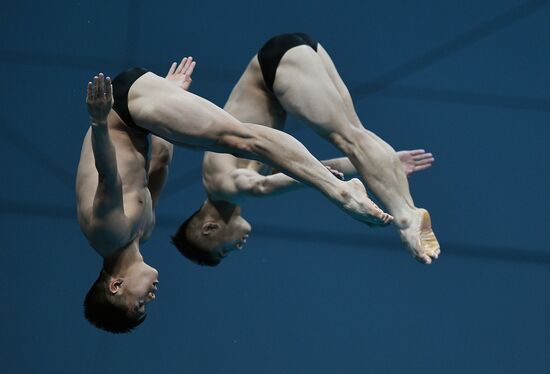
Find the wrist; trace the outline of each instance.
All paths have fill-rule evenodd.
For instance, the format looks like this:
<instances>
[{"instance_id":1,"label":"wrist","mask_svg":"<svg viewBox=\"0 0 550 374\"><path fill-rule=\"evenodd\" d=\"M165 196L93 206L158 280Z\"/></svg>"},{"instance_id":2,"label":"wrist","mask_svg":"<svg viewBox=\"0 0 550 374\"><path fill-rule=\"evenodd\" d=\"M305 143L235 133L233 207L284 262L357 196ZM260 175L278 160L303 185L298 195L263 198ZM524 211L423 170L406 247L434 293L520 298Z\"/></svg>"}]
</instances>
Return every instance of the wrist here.
<instances>
[{"instance_id":1,"label":"wrist","mask_svg":"<svg viewBox=\"0 0 550 374\"><path fill-rule=\"evenodd\" d=\"M107 118L96 118L90 117L90 119L92 126L99 126L103 127L107 125Z\"/></svg>"}]
</instances>

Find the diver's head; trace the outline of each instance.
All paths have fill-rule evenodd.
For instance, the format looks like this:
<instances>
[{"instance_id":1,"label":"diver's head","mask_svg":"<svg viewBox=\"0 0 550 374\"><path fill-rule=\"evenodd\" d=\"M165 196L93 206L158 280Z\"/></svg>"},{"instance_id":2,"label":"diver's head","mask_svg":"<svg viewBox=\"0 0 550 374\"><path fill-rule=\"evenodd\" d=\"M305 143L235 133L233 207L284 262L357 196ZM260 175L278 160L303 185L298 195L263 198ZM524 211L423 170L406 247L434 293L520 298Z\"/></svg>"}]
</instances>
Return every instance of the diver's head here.
<instances>
[{"instance_id":1,"label":"diver's head","mask_svg":"<svg viewBox=\"0 0 550 374\"><path fill-rule=\"evenodd\" d=\"M201 265L214 266L218 265L224 257L234 250L241 250L246 242L248 235L251 230L251 226L240 214L240 208L234 205L229 209L228 203L222 204L218 202L211 202L208 200L203 206L183 223L172 237L172 242L184 256L196 263Z\"/></svg>"},{"instance_id":2,"label":"diver's head","mask_svg":"<svg viewBox=\"0 0 550 374\"><path fill-rule=\"evenodd\" d=\"M112 275L103 270L88 292L84 302L84 311L86 319L96 327L114 333L123 333L131 331L146 319L145 305L155 299L158 280L158 271L142 261L131 265L125 272L123 276Z\"/></svg>"}]
</instances>

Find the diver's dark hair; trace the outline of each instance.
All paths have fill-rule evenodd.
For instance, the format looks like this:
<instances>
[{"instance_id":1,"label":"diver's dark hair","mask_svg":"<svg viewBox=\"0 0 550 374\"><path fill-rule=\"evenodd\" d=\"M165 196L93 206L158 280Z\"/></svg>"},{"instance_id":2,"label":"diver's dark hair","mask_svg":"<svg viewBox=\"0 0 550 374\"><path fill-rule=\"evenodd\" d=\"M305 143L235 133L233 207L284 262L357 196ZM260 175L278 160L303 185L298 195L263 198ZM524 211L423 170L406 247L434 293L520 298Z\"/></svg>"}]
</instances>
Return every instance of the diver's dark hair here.
<instances>
[{"instance_id":1,"label":"diver's dark hair","mask_svg":"<svg viewBox=\"0 0 550 374\"><path fill-rule=\"evenodd\" d=\"M145 320L147 314L132 317L127 308L114 304L108 299L105 287L105 280L102 273L94 283L86 295L84 302L84 313L85 317L91 324L100 329L113 333L126 333L131 331Z\"/></svg>"},{"instance_id":2,"label":"diver's dark hair","mask_svg":"<svg viewBox=\"0 0 550 374\"><path fill-rule=\"evenodd\" d=\"M200 211L200 209L194 213L181 225L173 236L171 236L171 242L183 256L195 263L200 265L211 266L217 266L220 262L220 258L215 258L207 251L199 247L190 241L187 233L187 229L191 221Z\"/></svg>"}]
</instances>

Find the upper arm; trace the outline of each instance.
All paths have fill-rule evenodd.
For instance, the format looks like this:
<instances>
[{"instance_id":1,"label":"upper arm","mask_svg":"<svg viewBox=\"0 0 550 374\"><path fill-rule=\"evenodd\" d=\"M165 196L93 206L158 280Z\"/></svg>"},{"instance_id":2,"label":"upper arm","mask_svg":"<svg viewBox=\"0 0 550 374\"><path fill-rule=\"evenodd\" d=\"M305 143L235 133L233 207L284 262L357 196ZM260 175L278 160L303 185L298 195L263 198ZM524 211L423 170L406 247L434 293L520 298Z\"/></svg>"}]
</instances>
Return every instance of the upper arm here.
<instances>
[{"instance_id":1,"label":"upper arm","mask_svg":"<svg viewBox=\"0 0 550 374\"><path fill-rule=\"evenodd\" d=\"M160 168L169 166L171 162L173 153L173 144L167 141L162 138L152 134L151 137L151 161L149 166L149 170L152 170L156 168Z\"/></svg>"},{"instance_id":2,"label":"upper arm","mask_svg":"<svg viewBox=\"0 0 550 374\"><path fill-rule=\"evenodd\" d=\"M93 202L91 223L88 234L88 239L92 245L98 252L104 256L108 256L129 240L130 231L130 222L125 214L122 190L122 185L119 176L114 183L105 183L99 180Z\"/></svg>"},{"instance_id":3,"label":"upper arm","mask_svg":"<svg viewBox=\"0 0 550 374\"><path fill-rule=\"evenodd\" d=\"M173 145L161 138L154 135L152 135L151 140L152 145L151 148L151 155L148 173L148 187L152 198L153 208L156 208L158 200L165 183L172 158L173 152Z\"/></svg>"},{"instance_id":4,"label":"upper arm","mask_svg":"<svg viewBox=\"0 0 550 374\"><path fill-rule=\"evenodd\" d=\"M122 188L120 183L110 185L101 180L96 176L90 175L86 178L79 178L77 185L77 195L79 222L84 233L93 248L103 256L107 256L111 254L120 247L123 243L127 242L129 233L129 222L124 211L122 195Z\"/></svg>"},{"instance_id":5,"label":"upper arm","mask_svg":"<svg viewBox=\"0 0 550 374\"><path fill-rule=\"evenodd\" d=\"M124 209L122 187L120 176L117 175L115 178L109 179L98 176L98 183L93 202L93 215L94 219L103 219L119 215L124 216Z\"/></svg>"}]
</instances>

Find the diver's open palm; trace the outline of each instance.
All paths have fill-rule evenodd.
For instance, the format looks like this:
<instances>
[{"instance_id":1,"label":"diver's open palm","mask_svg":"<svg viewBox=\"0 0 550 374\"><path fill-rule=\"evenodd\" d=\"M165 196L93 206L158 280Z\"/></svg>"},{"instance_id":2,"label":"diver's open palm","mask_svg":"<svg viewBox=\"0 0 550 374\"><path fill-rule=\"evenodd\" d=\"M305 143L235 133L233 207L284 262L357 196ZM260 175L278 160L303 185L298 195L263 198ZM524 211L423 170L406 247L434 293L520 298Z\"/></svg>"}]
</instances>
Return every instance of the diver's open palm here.
<instances>
[{"instance_id":1,"label":"diver's open palm","mask_svg":"<svg viewBox=\"0 0 550 374\"><path fill-rule=\"evenodd\" d=\"M86 102L88 111L93 122L96 123L105 123L108 115L112 107L113 100L112 95L112 86L110 77L104 77L103 73L98 74L100 75L94 77L93 82L88 82Z\"/></svg>"},{"instance_id":2,"label":"diver's open palm","mask_svg":"<svg viewBox=\"0 0 550 374\"><path fill-rule=\"evenodd\" d=\"M191 76L194 70L196 63L191 56L187 57L184 57L179 65L175 61L171 66L167 74L166 79L172 82L184 90L188 90L192 82Z\"/></svg>"},{"instance_id":3,"label":"diver's open palm","mask_svg":"<svg viewBox=\"0 0 550 374\"><path fill-rule=\"evenodd\" d=\"M403 169L406 175L408 176L413 173L419 171L424 170L432 166L432 164L435 160L432 153L428 153L421 149L418 149L409 151L407 150L396 152L402 164Z\"/></svg>"}]
</instances>

